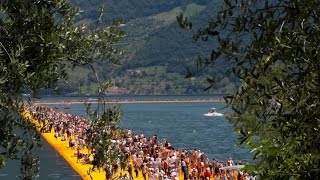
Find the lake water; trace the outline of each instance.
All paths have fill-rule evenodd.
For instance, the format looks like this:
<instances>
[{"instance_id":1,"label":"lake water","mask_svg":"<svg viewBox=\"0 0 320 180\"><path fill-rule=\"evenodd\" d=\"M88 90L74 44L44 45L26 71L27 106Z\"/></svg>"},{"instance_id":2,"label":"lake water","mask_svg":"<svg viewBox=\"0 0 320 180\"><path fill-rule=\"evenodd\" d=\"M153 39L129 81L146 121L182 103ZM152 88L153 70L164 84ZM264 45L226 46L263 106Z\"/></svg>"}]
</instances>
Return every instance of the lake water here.
<instances>
[{"instance_id":1,"label":"lake water","mask_svg":"<svg viewBox=\"0 0 320 180\"><path fill-rule=\"evenodd\" d=\"M160 103L138 104L121 104L120 108L123 113L121 127L131 129L136 133L142 133L148 137L156 134L160 140L167 139L175 149L185 149L194 148L199 149L207 155L211 159L213 158L225 161L227 158L232 157L235 162L241 160L247 160L251 162L252 156L249 150L242 147L236 147L237 137L233 131L233 126L223 117L208 117L203 115L212 107L215 107L218 112L227 113L223 103L192 102L194 103ZM39 151L39 154L41 166L39 179L81 179L77 174L49 145L45 144L42 150ZM0 170L0 179L14 179L19 169L14 170L15 164L11 162L6 168ZM84 105L78 104L71 104L69 109L62 109L67 105L49 105L69 112L73 114L85 114ZM208 99L212 98L217 99L217 97L199 96L166 96L155 98L160 99ZM151 99L155 97L127 97L124 99L134 100ZM54 101L63 100L68 101L72 98L51 98L49 99L41 99L45 101ZM83 98L74 98L71 100L83 100Z\"/></svg>"}]
</instances>

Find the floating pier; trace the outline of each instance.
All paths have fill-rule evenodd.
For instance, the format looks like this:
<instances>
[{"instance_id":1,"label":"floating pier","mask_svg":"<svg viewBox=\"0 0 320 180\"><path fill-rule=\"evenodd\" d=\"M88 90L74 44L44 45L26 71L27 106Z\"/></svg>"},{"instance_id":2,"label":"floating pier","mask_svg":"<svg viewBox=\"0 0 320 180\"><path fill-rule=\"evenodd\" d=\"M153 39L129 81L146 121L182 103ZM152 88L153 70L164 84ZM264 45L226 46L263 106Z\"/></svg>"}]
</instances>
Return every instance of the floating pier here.
<instances>
[{"instance_id":1,"label":"floating pier","mask_svg":"<svg viewBox=\"0 0 320 180\"><path fill-rule=\"evenodd\" d=\"M73 149L69 147L69 145L68 141L61 141L61 137L57 138L54 137L54 133L53 132L49 132L47 133L41 133L41 136L59 153L71 166L81 177L84 180L105 180L105 172L102 170L97 170L89 174L89 169L93 167L92 166L91 164L84 164L83 165L82 160L78 160L76 155L77 151L77 149ZM24 113L24 117L30 120L39 127L40 127L38 121L34 120L29 113ZM119 179L120 173L122 173L122 175L127 174L128 176L128 172L124 170L118 170L118 172L113 175L113 178L118 179ZM79 151L84 154L88 154L88 148L84 148ZM139 177L133 179L138 180L143 180L143 178L141 174L141 172L139 172ZM38 131L40 130L39 128Z\"/></svg>"},{"instance_id":2,"label":"floating pier","mask_svg":"<svg viewBox=\"0 0 320 180\"><path fill-rule=\"evenodd\" d=\"M102 180L106 179L106 174L104 170L100 169L96 169L95 171L91 171L92 167L92 164L84 162L84 158L79 158L78 154L78 150L76 147L72 148L69 145L69 141L66 139L62 141L62 137L57 137L53 131L47 132L41 132L41 124L44 123L39 121L32 116L29 112L24 112L23 115L25 118L29 120L36 125L37 129L40 133L43 138L58 152L84 180ZM182 171L180 168L175 168L178 166L175 166L174 171L168 171L173 174L167 176L171 176L179 180L183 180L184 179ZM125 175L129 178L129 173L126 169L124 170L119 168L117 172L113 174L112 179L120 179L121 175ZM229 170L234 170L231 176L237 179L238 175L238 169L242 168L243 165L240 166L225 167ZM86 147L79 149L81 154L90 154L89 150ZM134 177L135 180L144 180L141 170L140 169L138 177ZM210 170L209 166L205 166L201 168L206 168L207 172L211 171ZM200 169L199 171L201 174L205 174L203 170ZM190 172L192 168L190 165L187 170ZM152 171L150 167L150 176L153 176ZM84 118L82 122L86 122ZM224 173L227 169L223 169ZM130 159L128 163L131 163ZM209 177L210 174L206 174ZM167 148L163 150L168 150ZM171 164L174 165L176 164Z\"/></svg>"}]
</instances>

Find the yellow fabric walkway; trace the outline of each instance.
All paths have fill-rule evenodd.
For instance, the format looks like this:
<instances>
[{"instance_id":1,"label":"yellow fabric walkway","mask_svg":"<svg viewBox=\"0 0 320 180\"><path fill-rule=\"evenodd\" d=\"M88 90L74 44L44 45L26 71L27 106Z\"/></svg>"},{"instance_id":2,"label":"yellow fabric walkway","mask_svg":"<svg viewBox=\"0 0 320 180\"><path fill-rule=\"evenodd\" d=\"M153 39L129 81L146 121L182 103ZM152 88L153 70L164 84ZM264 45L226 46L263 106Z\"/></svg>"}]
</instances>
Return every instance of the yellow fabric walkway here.
<instances>
[{"instance_id":1,"label":"yellow fabric walkway","mask_svg":"<svg viewBox=\"0 0 320 180\"><path fill-rule=\"evenodd\" d=\"M84 180L91 180L91 178L94 180L104 180L105 178L105 173L102 169L100 172L97 170L89 175L88 174L89 169L93 166L89 164L82 164L82 159L77 162L77 158L74 154L78 151L75 149L71 149L69 146L68 141L61 141L59 137L57 140L54 136L54 132L50 132L48 133L41 133L42 137L64 158L72 167L75 171L77 171L82 178ZM40 127L38 121L34 120L29 113L25 113L24 116L25 118L29 119L35 124L39 127ZM119 177L120 173L122 173L122 175L127 174L128 176L128 172L124 170L118 170L118 172L112 176L114 177L112 178L118 179L120 179L116 177ZM143 180L142 174L140 170L138 178L134 177L135 180ZM79 151L82 153L87 154L88 152L87 148L85 148ZM182 172L179 172L179 180L183 180L183 177ZM135 174L133 171L133 176L135 176ZM38 131L40 130L39 128Z\"/></svg>"}]
</instances>

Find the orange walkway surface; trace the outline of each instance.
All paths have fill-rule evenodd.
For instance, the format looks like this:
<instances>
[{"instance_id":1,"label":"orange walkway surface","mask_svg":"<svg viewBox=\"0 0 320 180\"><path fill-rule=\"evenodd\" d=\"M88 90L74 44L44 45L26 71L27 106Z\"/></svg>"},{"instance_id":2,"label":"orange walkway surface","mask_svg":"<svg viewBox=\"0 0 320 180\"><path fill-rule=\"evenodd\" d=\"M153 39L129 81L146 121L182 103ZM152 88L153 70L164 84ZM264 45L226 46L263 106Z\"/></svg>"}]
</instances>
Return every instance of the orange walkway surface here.
<instances>
[{"instance_id":1,"label":"orange walkway surface","mask_svg":"<svg viewBox=\"0 0 320 180\"><path fill-rule=\"evenodd\" d=\"M75 154L78 151L75 149L71 149L69 146L68 141L61 141L59 137L57 140L54 136L54 132L50 132L48 133L41 133L42 137L63 157L82 178L84 180L102 180L106 179L105 177L105 173L102 169L101 171L97 170L95 172L91 172L89 176L88 172L91 167L93 166L89 164L83 164L81 159L77 163L77 158ZM39 127L40 127L38 121L34 120L29 113L25 113L24 116L25 118L29 119L35 124ZM114 179L119 179L120 172L122 175L127 174L128 176L128 172L124 170L117 170L119 171L115 174L113 176ZM143 180L142 174L140 170L138 178L134 177L135 180ZM81 153L88 154L88 151L85 147L84 149L80 150ZM183 180L183 176L181 170L179 173L179 179ZM38 131L40 130L38 127Z\"/></svg>"}]
</instances>

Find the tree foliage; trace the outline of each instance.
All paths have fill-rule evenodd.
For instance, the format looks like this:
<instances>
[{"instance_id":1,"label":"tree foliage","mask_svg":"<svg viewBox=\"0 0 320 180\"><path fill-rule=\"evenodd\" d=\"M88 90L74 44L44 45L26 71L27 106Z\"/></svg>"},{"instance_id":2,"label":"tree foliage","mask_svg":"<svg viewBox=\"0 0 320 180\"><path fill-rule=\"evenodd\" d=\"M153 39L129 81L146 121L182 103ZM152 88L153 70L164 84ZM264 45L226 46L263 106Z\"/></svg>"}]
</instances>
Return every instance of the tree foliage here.
<instances>
[{"instance_id":1,"label":"tree foliage","mask_svg":"<svg viewBox=\"0 0 320 180\"><path fill-rule=\"evenodd\" d=\"M320 2L316 0L275 1L271 0L262 1L254 0L250 1L242 0L225 0L225 5L215 19L208 20L208 25L194 33L194 39L215 42L210 58L203 58L198 61L198 70L214 65L216 61L222 60L232 64L230 71L240 80L241 84L235 94L226 97L226 102L234 111L228 118L235 126L236 130L239 134L239 144L245 144L253 150L256 165L247 168L258 173L261 178L286 179L292 178L299 179L319 179L320 169L320 156L319 151L320 143L319 94L320 73L319 34ZM192 30L192 23L181 15L177 17L181 28ZM198 71L188 72L190 76L196 75Z\"/></svg>"},{"instance_id":2,"label":"tree foliage","mask_svg":"<svg viewBox=\"0 0 320 180\"><path fill-rule=\"evenodd\" d=\"M92 66L91 64L97 61L109 61L115 64L119 64L118 56L122 54L122 50L118 49L113 46L126 34L117 28L121 21L115 21L109 26L92 30L87 29L85 25L76 24L74 20L80 12L79 9L71 7L69 0L1 0L0 5L0 111L0 145L1 143L0 167L5 165L5 161L9 159L19 159L21 162L21 179L30 179L39 173L38 159L32 155L32 148L39 143L39 135L33 126L20 115L24 102L21 96L26 90L31 90L35 93L42 88L50 88L55 89L57 80L63 79L67 82L66 68L78 66ZM97 122L106 118L107 107L102 110L96 116ZM103 96L104 86L100 86L99 93Z\"/></svg>"}]
</instances>

